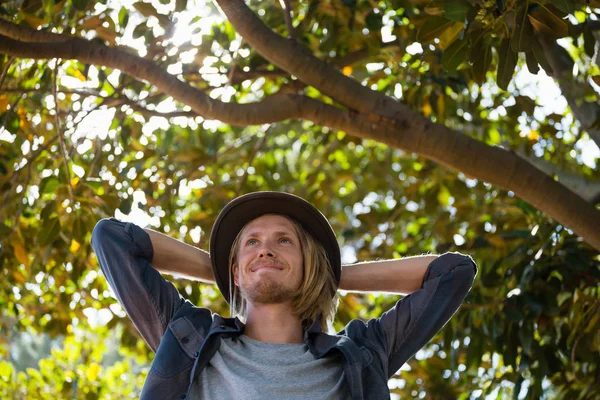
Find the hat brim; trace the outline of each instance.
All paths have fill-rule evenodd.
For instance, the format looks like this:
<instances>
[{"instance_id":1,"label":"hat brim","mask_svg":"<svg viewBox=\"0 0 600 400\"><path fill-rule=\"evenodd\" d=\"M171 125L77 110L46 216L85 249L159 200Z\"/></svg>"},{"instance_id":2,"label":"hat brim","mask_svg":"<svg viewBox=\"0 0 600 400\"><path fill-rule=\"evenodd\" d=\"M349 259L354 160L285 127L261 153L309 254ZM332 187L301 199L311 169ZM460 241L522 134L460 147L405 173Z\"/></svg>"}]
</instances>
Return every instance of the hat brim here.
<instances>
[{"instance_id":1,"label":"hat brim","mask_svg":"<svg viewBox=\"0 0 600 400\"><path fill-rule=\"evenodd\" d=\"M249 222L265 214L280 214L290 217L302 225L324 248L330 263L335 280L338 285L341 277L341 258L339 246L333 229L323 214L308 202L300 197L288 193L265 191L243 195L233 200L222 209L211 231L210 244L210 255L213 271L217 285L226 301L230 302L229 261L230 251L234 241L241 229Z\"/></svg>"}]
</instances>

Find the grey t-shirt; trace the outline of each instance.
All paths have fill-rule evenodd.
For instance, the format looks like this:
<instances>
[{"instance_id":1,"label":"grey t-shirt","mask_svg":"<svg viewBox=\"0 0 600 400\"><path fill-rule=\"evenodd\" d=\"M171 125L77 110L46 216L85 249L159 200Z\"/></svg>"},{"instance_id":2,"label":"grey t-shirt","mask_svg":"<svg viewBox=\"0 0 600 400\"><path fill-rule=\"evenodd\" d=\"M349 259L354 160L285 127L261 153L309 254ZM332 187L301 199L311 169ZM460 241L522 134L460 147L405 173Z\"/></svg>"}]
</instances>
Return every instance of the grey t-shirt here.
<instances>
[{"instance_id":1,"label":"grey t-shirt","mask_svg":"<svg viewBox=\"0 0 600 400\"><path fill-rule=\"evenodd\" d=\"M277 344L258 341L242 335L235 339L227 338L222 339L220 349L213 357L194 383L188 399L214 400L219 399L262 400L267 399L304 400L308 399L321 400L333 400L349 398L343 368L343 356L339 353L329 355L320 359L316 359L305 344Z\"/></svg>"}]
</instances>

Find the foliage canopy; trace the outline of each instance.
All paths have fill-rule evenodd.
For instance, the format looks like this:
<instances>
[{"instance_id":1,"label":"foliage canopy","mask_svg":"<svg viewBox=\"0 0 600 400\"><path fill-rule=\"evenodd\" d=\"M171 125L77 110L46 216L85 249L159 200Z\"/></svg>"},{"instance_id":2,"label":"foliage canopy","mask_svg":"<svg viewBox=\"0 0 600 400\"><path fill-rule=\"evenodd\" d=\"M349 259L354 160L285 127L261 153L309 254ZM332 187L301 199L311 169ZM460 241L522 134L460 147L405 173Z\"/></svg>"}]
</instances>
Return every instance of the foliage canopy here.
<instances>
[{"instance_id":1,"label":"foliage canopy","mask_svg":"<svg viewBox=\"0 0 600 400\"><path fill-rule=\"evenodd\" d=\"M473 255L480 272L468 299L450 323L390 382L391 391L405 398L478 398L483 396L524 398L599 398L600 312L598 233L600 186L597 164L600 141L598 0L382 0L249 1L216 1L219 5L198 0L155 1L15 0L0 4L0 222L0 398L115 398L136 396L153 357L107 289L88 242L97 220L119 212L203 249L208 247L208 233L220 209L235 196L255 190L287 190L308 199L331 219L347 262L453 250ZM397 300L394 296L345 294L334 327L339 328L352 319L377 317ZM216 288L178 279L175 285L193 302L227 315L227 308ZM259 18L270 30L255 29Z\"/></svg>"}]
</instances>

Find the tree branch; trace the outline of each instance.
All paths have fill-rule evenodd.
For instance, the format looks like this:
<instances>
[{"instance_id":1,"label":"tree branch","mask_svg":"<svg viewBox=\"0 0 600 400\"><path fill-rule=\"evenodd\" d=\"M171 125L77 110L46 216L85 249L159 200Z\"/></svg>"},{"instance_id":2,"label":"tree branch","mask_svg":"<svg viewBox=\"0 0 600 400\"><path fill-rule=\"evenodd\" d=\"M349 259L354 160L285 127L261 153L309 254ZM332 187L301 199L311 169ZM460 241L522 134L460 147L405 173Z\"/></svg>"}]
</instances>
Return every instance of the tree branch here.
<instances>
[{"instance_id":1,"label":"tree branch","mask_svg":"<svg viewBox=\"0 0 600 400\"><path fill-rule=\"evenodd\" d=\"M544 159L533 156L527 156L524 151L520 150L516 153L540 170L551 176L556 176L561 183L590 203L595 204L600 201L600 182L590 181L580 175L563 171L556 165Z\"/></svg>"},{"instance_id":2,"label":"tree branch","mask_svg":"<svg viewBox=\"0 0 600 400\"><path fill-rule=\"evenodd\" d=\"M33 30L27 27L11 23L0 18L0 34L10 38L26 42L34 42L38 43L45 42L64 42L70 39L72 37L65 35L55 34L50 32Z\"/></svg>"},{"instance_id":3,"label":"tree branch","mask_svg":"<svg viewBox=\"0 0 600 400\"><path fill-rule=\"evenodd\" d=\"M434 124L414 113L399 115L399 119L389 120L369 112L361 113L354 110L341 110L305 96L293 95L278 95L267 97L259 103L239 104L224 103L211 98L201 91L169 74L151 61L115 48L77 38L73 38L61 43L25 43L0 36L0 52L18 57L39 59L50 58L77 59L82 62L116 68L129 75L146 80L181 103L189 105L193 111L208 119L215 119L234 125L256 125L281 121L287 119L303 119L362 138L375 140L393 147L416 153L473 177L513 192L518 196L570 228L596 248L600 250L600 212L580 197L512 152L499 147L493 147L439 124Z\"/></svg>"},{"instance_id":4,"label":"tree branch","mask_svg":"<svg viewBox=\"0 0 600 400\"><path fill-rule=\"evenodd\" d=\"M582 131L586 131L600 149L600 126L594 123L600 118L600 105L596 102L589 102L585 101L586 91L589 87L589 83L584 84L580 84L574 81L573 73L574 61L566 50L555 41L547 38L541 38L540 40L544 49L544 53L553 71L550 75L555 79L559 86L563 95L566 99L574 115L580 123Z\"/></svg>"},{"instance_id":5,"label":"tree branch","mask_svg":"<svg viewBox=\"0 0 600 400\"><path fill-rule=\"evenodd\" d=\"M242 0L216 0L228 19L245 40L264 58L293 75L305 83L313 86L325 94L348 107L361 112L372 113L374 117L381 116L394 119L399 116L404 119L407 115L414 121L425 123L425 119L405 105L399 103L395 100L380 93L363 86L358 82L344 75L333 67L316 57L305 47L300 43L283 38L274 32L259 19L245 4Z\"/></svg>"}]
</instances>

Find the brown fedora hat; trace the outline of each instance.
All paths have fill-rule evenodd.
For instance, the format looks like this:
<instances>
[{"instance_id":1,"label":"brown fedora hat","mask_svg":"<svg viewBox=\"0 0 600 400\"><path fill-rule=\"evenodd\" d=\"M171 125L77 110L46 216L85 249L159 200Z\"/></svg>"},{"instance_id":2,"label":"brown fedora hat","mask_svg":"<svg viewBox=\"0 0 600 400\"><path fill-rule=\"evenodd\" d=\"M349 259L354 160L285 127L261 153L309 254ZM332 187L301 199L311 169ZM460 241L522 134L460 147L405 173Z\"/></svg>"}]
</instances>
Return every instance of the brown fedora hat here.
<instances>
[{"instance_id":1,"label":"brown fedora hat","mask_svg":"<svg viewBox=\"0 0 600 400\"><path fill-rule=\"evenodd\" d=\"M337 283L339 284L341 273L341 258L339 246L333 229L323 214L312 205L300 197L285 192L264 191L246 194L236 198L227 204L221 211L211 231L210 244L210 255L213 271L217 285L226 301L230 300L229 283L229 256L232 245L240 230L249 222L265 214L280 214L290 217L302 225L325 249Z\"/></svg>"}]
</instances>

